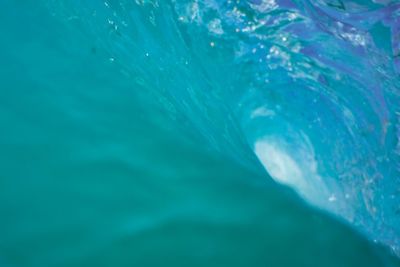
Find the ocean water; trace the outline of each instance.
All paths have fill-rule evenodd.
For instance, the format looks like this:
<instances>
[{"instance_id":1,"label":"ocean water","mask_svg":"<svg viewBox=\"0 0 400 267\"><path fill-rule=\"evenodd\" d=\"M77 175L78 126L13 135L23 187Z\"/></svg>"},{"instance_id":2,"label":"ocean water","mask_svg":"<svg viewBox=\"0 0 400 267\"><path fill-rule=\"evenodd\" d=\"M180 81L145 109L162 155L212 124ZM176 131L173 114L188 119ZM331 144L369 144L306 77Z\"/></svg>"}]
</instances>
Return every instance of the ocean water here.
<instances>
[{"instance_id":1,"label":"ocean water","mask_svg":"<svg viewBox=\"0 0 400 267\"><path fill-rule=\"evenodd\" d=\"M400 266L400 4L394 0L227 0L112 0L100 1L78 0L2 0L0 4L0 123L0 266L395 266Z\"/></svg>"}]
</instances>

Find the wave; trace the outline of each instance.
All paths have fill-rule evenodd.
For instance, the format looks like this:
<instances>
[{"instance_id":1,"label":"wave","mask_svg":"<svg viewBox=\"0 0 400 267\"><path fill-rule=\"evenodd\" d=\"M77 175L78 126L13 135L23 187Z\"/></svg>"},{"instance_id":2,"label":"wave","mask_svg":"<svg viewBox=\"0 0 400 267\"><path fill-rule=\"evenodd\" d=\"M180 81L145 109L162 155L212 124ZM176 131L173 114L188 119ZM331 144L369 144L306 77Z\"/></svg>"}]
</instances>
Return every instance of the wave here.
<instances>
[{"instance_id":1,"label":"wave","mask_svg":"<svg viewBox=\"0 0 400 267\"><path fill-rule=\"evenodd\" d=\"M391 249L394 254L400 254L400 162L400 56L400 4L395 1L281 0L220 1L210 0L61 1L31 3L32 12L9 3L10 10L22 10L14 19L10 13L4 17L12 21L22 20L35 37L18 37L19 26L3 30L12 36L2 49L18 51L7 57L22 66L19 80L11 74L3 83L16 85L17 92L25 92L23 88L38 88L36 95L28 90L25 101L3 93L10 106L5 103L2 113L17 125L6 132L1 157L12 179L5 179L6 188L17 188L14 183L24 176L31 178L26 183L42 194L32 208L44 216L37 220L30 217L27 204L35 194L25 187L4 192L4 198L26 222L34 222L30 232L17 216L1 229L8 229L7 241L19 252L17 239L25 244L44 231L43 225L54 227L54 232L45 236L41 257L53 265L64 259L80 259L87 251L79 247L71 248L65 238L54 255L60 255L58 260L47 256L51 237L69 229L74 237L97 216L102 220L82 242L96 252L117 241L112 260L118 258L118 249L125 257L130 250L119 243L129 236L143 244L143 250L132 241L131 248L141 251L135 258L143 264L152 258L149 248L155 244L155 250L161 255L168 250L160 240L168 239L193 259L202 260L195 252L202 243L200 233L226 249L218 257L232 256L241 238L251 244L244 234L229 239L229 227L243 231L254 224L257 231L248 235L255 240L252 252L240 247L248 257L257 260L261 248L276 244L264 261L281 262L271 252L279 251L293 240L300 244L309 236L313 244L299 250L298 259L311 260L309 252L319 246L336 250L341 257L320 257L319 263L346 261L345 251L361 249L346 264L361 262L375 266L385 254L378 249L365 258L361 257L370 245L353 232L359 231L371 241ZM51 196L70 216L59 215L45 200ZM185 245L185 234L193 234L200 244ZM108 222L97 209L90 218L91 208L105 205ZM219 230L215 241L200 223ZM305 205L285 187L291 188L309 204ZM79 207L81 200L90 201L91 195L97 202ZM26 171L17 171L16 162L24 162ZM270 243L264 244L273 231L279 232ZM134 203L114 212L125 200ZM326 235L326 240L319 239L316 228ZM17 108L32 107L31 115ZM212 248L202 248L212 258ZM349 231L338 220L357 230ZM15 153L20 147L28 156ZM37 98L44 102L35 110ZM51 179L54 174L62 186ZM47 145L43 135L50 135ZM33 133L29 137L24 135L26 130ZM39 34L46 26L49 32ZM297 254L288 248L287 254ZM68 254L61 253L68 246ZM170 258L167 262L179 263ZM32 26L27 22L37 20Z\"/></svg>"}]
</instances>

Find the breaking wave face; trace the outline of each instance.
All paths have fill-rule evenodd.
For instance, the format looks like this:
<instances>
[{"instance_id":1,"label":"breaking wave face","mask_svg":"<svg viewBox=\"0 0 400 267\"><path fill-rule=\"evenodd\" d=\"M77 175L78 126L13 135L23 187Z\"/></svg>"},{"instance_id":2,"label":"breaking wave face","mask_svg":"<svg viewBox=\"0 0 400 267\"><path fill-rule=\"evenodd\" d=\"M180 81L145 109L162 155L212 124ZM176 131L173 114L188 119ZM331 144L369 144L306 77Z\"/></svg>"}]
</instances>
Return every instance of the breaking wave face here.
<instances>
[{"instance_id":1,"label":"breaking wave face","mask_svg":"<svg viewBox=\"0 0 400 267\"><path fill-rule=\"evenodd\" d=\"M399 189L400 185L399 173L400 137L399 111L400 29L400 4L394 1L288 0L252 0L244 1L174 1L180 28L186 35L186 43L207 71L219 80L217 88L224 101L234 113L247 141L267 171L276 181L290 186L311 203L334 213L355 225L375 241L384 243L398 252L400 243ZM211 55L213 62L203 58L202 52Z\"/></svg>"},{"instance_id":2,"label":"breaking wave face","mask_svg":"<svg viewBox=\"0 0 400 267\"><path fill-rule=\"evenodd\" d=\"M315 209L325 211L346 222L371 240L390 248L396 255L400 253L400 5L396 0L255 0L242 1L194 0L141 0L71 1L41 0L29 5L35 13L40 7L51 16L55 23L47 28L58 41L50 41L42 31L37 38L60 48L46 51L35 59L36 66L25 63L23 79L46 88L55 88L64 82L64 91L46 89L38 107L26 113L39 113L44 102L59 97L66 104L53 106L79 110L65 114L82 123L82 129L96 126L95 114L101 115L102 106L94 106L94 94L106 103L126 101L115 90L113 98L107 98L105 89L89 92L67 84L75 82L54 73L43 63L46 59L65 70L78 69L84 73L87 67L64 63L55 59L57 53L93 58L105 66L90 77L83 74L78 77L85 82L92 78L115 85L123 82L108 77L107 68L117 69L120 76L129 81L135 98L140 100L131 105L141 105L146 110L163 114L152 117L154 128L172 132L186 144L221 158L229 159L230 164L238 166L276 182L290 187ZM70 145L65 155L45 157L46 151L39 155L39 162L59 162L48 172L33 166L25 175L36 173L39 178L58 174L57 168L78 164L67 156L83 149L91 142L100 144L103 139L87 138L85 145L78 143L82 135L71 133L66 139ZM140 159L151 152L135 150L135 156L126 155L125 162L149 170L157 169L161 174L168 164L155 166ZM94 156L79 154L78 160L96 161L103 155L125 151L124 146L111 145L93 150ZM29 47L18 47L20 53L11 56L27 61L28 49L36 49L37 43L33 42ZM119 120L125 106L107 106L108 114ZM110 129L105 126L93 131L106 137ZM157 160L171 158L160 150L156 152ZM63 130L70 120L55 123ZM22 8L16 3L8 3L9 9ZM6 140L14 140L15 135L4 133ZM2 95L10 103L14 103L10 95ZM187 189L177 186L174 190L182 192ZM59 160L72 160L62 166ZM121 127L120 134L131 126ZM39 121L35 127L48 124ZM86 190L84 184L76 192ZM106 188L98 188L99 192L107 192ZM35 26L25 25L29 31ZM47 77L40 70L46 68ZM4 163L11 156L4 156ZM58 116L52 112L46 116Z\"/></svg>"},{"instance_id":3,"label":"breaking wave face","mask_svg":"<svg viewBox=\"0 0 400 267\"><path fill-rule=\"evenodd\" d=\"M348 1L332 0L298 1L292 0L206 1L173 1L173 7L176 13L177 26L185 42L184 47L192 52L191 58L182 59L187 64L199 64L213 81L213 90L233 113L246 140L268 172L275 180L292 187L310 203L339 215L358 227L372 239L386 244L395 250L399 249L400 220L399 211L399 154L400 150L399 99L400 41L400 5L390 1ZM201 88L199 94L207 96L210 92L208 88ZM141 3L156 8L156 2Z\"/></svg>"}]
</instances>

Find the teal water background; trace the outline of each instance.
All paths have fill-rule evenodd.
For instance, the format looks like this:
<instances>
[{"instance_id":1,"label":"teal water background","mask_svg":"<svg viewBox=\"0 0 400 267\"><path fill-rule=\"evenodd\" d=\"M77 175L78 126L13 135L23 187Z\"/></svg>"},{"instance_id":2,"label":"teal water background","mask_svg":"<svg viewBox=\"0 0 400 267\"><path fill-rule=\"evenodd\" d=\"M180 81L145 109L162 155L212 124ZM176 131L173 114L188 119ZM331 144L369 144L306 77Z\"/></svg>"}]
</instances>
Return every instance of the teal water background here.
<instances>
[{"instance_id":1,"label":"teal water background","mask_svg":"<svg viewBox=\"0 0 400 267\"><path fill-rule=\"evenodd\" d=\"M399 266L399 159L399 4L392 1L238 1L22 1L3 0L0 12L1 50L0 131L0 266L353 266Z\"/></svg>"}]
</instances>

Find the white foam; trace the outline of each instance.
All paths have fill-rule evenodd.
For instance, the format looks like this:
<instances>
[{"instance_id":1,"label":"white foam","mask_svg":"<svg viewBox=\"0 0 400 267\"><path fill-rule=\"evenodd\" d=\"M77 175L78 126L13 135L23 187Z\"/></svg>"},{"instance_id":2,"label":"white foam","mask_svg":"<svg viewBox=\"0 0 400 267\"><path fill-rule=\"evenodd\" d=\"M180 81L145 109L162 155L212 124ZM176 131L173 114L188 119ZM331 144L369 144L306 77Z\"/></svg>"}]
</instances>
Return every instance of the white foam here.
<instances>
[{"instance_id":1,"label":"white foam","mask_svg":"<svg viewBox=\"0 0 400 267\"><path fill-rule=\"evenodd\" d=\"M299 142L295 144L290 144L277 140L276 138L264 137L256 142L254 146L254 150L259 159L267 171L275 181L289 186L296 190L300 195L310 202L319 206L324 206L324 202L328 200L329 195L328 194L323 180L318 173L318 165L315 159L314 153L308 142Z\"/></svg>"}]
</instances>

